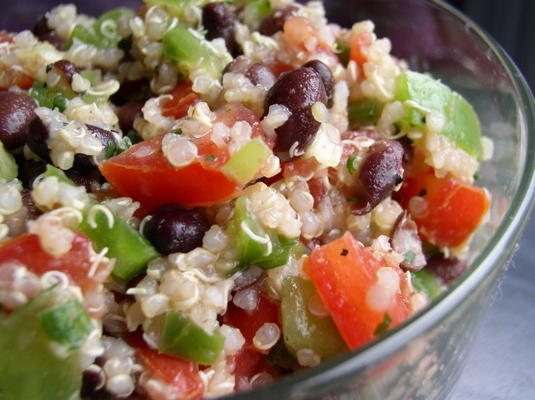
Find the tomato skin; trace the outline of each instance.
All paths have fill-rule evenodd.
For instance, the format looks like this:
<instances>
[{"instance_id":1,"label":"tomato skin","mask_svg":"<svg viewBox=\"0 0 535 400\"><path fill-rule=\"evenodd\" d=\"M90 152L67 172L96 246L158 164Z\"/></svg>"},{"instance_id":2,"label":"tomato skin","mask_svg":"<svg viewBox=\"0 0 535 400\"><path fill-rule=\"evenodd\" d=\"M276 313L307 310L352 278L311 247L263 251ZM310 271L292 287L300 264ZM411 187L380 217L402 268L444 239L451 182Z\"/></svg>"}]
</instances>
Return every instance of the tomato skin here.
<instances>
[{"instance_id":1,"label":"tomato skin","mask_svg":"<svg viewBox=\"0 0 535 400\"><path fill-rule=\"evenodd\" d=\"M173 167L167 160L161 150L162 135L141 142L117 156L112 158L101 164L100 170L110 184L123 195L131 197L140 202L146 207L153 208L166 203L177 203L186 207L207 206L233 198L241 191L241 185L217 169L213 169L203 161L195 161L184 167Z\"/></svg>"},{"instance_id":2,"label":"tomato skin","mask_svg":"<svg viewBox=\"0 0 535 400\"><path fill-rule=\"evenodd\" d=\"M250 311L237 307L234 303L230 302L228 305L228 309L223 318L224 322L240 330L246 341L247 347L258 352L263 352L260 350L255 348L252 344L252 342L257 330L265 323L274 323L280 326L280 322L279 311L280 305L272 300L264 294L259 293L258 298L258 303L256 309Z\"/></svg>"},{"instance_id":3,"label":"tomato skin","mask_svg":"<svg viewBox=\"0 0 535 400\"><path fill-rule=\"evenodd\" d=\"M139 335L128 337L127 342L136 349L137 355L141 363L145 368L151 379L156 379L164 383L169 386L171 396L167 400L188 400L197 399L201 397L204 391L204 386L199 375L199 369L196 363L178 358L158 353L157 351L150 348Z\"/></svg>"},{"instance_id":4,"label":"tomato skin","mask_svg":"<svg viewBox=\"0 0 535 400\"><path fill-rule=\"evenodd\" d=\"M406 177L401 189L395 196L402 206L410 211L409 202L414 196L422 196L427 202L427 211L422 214L411 213L412 217L417 224L420 232L429 242L441 247L456 247L465 243L482 222L490 207L490 199L488 194L484 189L462 183L450 177L437 178L431 168L418 168Z\"/></svg>"},{"instance_id":5,"label":"tomato skin","mask_svg":"<svg viewBox=\"0 0 535 400\"><path fill-rule=\"evenodd\" d=\"M88 290L103 282L107 277L111 271L112 264L110 263L106 268L99 268L91 278L88 275L92 265L91 256L93 252L90 239L81 234L76 234L73 240L71 249L65 254L58 257L54 257L42 249L38 236L34 234L25 234L5 242L0 245L0 263L16 261L24 265L35 274L40 275L52 270L63 272L78 286L84 291Z\"/></svg>"},{"instance_id":6,"label":"tomato skin","mask_svg":"<svg viewBox=\"0 0 535 400\"><path fill-rule=\"evenodd\" d=\"M304 270L310 277L320 297L331 315L342 337L350 349L355 349L367 343L376 337L375 332L379 324L383 323L386 313L392 320L389 328L398 325L410 315L410 308L408 300L399 289L388 309L384 312L380 312L370 309L366 301L367 290L377 281L376 274L377 270L383 266L382 262L373 257L370 251L357 241L348 231L344 236L321 247L314 249L304 264Z\"/></svg>"},{"instance_id":7,"label":"tomato skin","mask_svg":"<svg viewBox=\"0 0 535 400\"><path fill-rule=\"evenodd\" d=\"M163 102L162 107L162 115L168 117L172 117L175 119L179 119L187 115L189 107L199 102L200 98L192 89L192 83L186 80L179 83L170 94L173 97Z\"/></svg>"}]
</instances>

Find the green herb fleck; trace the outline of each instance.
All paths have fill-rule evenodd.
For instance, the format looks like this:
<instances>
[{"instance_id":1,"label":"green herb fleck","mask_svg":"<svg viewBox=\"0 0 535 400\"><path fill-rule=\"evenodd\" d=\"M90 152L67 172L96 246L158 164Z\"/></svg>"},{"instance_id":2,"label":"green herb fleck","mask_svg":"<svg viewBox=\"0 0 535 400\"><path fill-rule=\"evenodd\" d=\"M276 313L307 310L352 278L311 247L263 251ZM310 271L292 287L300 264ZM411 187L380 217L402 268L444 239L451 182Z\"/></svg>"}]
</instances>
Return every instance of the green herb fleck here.
<instances>
[{"instance_id":1,"label":"green herb fleck","mask_svg":"<svg viewBox=\"0 0 535 400\"><path fill-rule=\"evenodd\" d=\"M477 171L475 174L474 172L473 179L476 181L480 179L481 178L480 171Z\"/></svg>"},{"instance_id":2,"label":"green herb fleck","mask_svg":"<svg viewBox=\"0 0 535 400\"><path fill-rule=\"evenodd\" d=\"M346 201L350 203L356 203L357 201L357 199L353 197L349 197L351 198L346 198Z\"/></svg>"},{"instance_id":3,"label":"green herb fleck","mask_svg":"<svg viewBox=\"0 0 535 400\"><path fill-rule=\"evenodd\" d=\"M108 159L112 157L116 156L120 154L132 146L132 142L130 138L128 136L124 136L120 141L118 144L114 142L111 143L106 150L104 154L105 159Z\"/></svg>"},{"instance_id":4,"label":"green herb fleck","mask_svg":"<svg viewBox=\"0 0 535 400\"><path fill-rule=\"evenodd\" d=\"M207 162L208 161L216 161L217 159L217 157L213 154L212 154L206 157Z\"/></svg>"},{"instance_id":5,"label":"green herb fleck","mask_svg":"<svg viewBox=\"0 0 535 400\"><path fill-rule=\"evenodd\" d=\"M117 150L117 146L115 142L112 142L106 149L104 155L105 159L108 159L116 155Z\"/></svg>"},{"instance_id":6,"label":"green herb fleck","mask_svg":"<svg viewBox=\"0 0 535 400\"><path fill-rule=\"evenodd\" d=\"M336 52L341 63L345 66L348 64L349 60L351 47L348 43L338 38L336 40Z\"/></svg>"},{"instance_id":7,"label":"green herb fleck","mask_svg":"<svg viewBox=\"0 0 535 400\"><path fill-rule=\"evenodd\" d=\"M53 108L57 108L60 112L64 112L67 107L67 98L61 95L57 95L59 96L54 97L52 105L53 105Z\"/></svg>"},{"instance_id":8,"label":"green herb fleck","mask_svg":"<svg viewBox=\"0 0 535 400\"><path fill-rule=\"evenodd\" d=\"M391 316L390 318L389 314L385 313L383 321L378 325L374 332L375 337L376 336L380 336L386 333L389 328L392 321Z\"/></svg>"},{"instance_id":9,"label":"green herb fleck","mask_svg":"<svg viewBox=\"0 0 535 400\"><path fill-rule=\"evenodd\" d=\"M405 261L409 264L413 264L414 261L416 256L414 252L410 251L407 251L404 255Z\"/></svg>"},{"instance_id":10,"label":"green herb fleck","mask_svg":"<svg viewBox=\"0 0 535 400\"><path fill-rule=\"evenodd\" d=\"M179 128L177 129L175 129L170 132L177 135L182 135L183 133L181 129Z\"/></svg>"},{"instance_id":11,"label":"green herb fleck","mask_svg":"<svg viewBox=\"0 0 535 400\"><path fill-rule=\"evenodd\" d=\"M356 154L352 154L348 159L346 163L347 170L348 170L350 174L354 174L356 172L355 161L357 157L357 155Z\"/></svg>"}]
</instances>

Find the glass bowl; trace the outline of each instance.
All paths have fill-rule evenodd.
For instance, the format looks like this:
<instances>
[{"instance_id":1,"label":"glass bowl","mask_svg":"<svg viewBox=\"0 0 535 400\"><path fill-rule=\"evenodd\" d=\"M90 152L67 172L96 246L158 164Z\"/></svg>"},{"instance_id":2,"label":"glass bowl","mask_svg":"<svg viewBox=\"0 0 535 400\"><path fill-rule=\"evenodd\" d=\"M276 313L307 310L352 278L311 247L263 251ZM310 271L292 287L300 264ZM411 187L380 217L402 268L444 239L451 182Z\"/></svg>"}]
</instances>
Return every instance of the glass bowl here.
<instances>
[{"instance_id":1,"label":"glass bowl","mask_svg":"<svg viewBox=\"0 0 535 400\"><path fill-rule=\"evenodd\" d=\"M347 27L360 20L369 19L375 22L378 35L392 40L393 53L408 62L412 69L429 72L463 95L473 104L481 119L483 133L494 141L494 157L484 164L478 183L491 191L493 203L488 223L478 232L473 241L470 268L453 285L423 311L376 342L310 369L306 369L249 392L226 397L235 400L292 399L358 399L363 400L442 399L447 397L461 373L463 364L482 315L492 300L496 288L510 260L530 210L534 190L535 106L532 95L520 72L498 44L473 22L441 0L325 0L328 19ZM31 26L33 19L61 1L57 0L29 0L19 4L11 4L0 18L2 29L19 30ZM140 2L133 0L95 0L91 2L71 0L84 12L96 14L119 5L135 6Z\"/></svg>"},{"instance_id":2,"label":"glass bowl","mask_svg":"<svg viewBox=\"0 0 535 400\"><path fill-rule=\"evenodd\" d=\"M508 265L531 208L534 191L535 161L535 103L530 90L518 69L500 46L472 21L441 0L325 0L328 20L347 27L360 20L369 19L375 23L378 36L391 39L393 54L406 60L412 69L430 73L466 97L480 116L483 134L494 141L493 159L483 164L478 184L490 190L493 201L488 223L479 230L472 241L470 267L453 285L423 311L379 340L365 347L250 392L226 397L233 400L296 399L354 399L363 400L446 399L459 377L483 313L488 306Z\"/></svg>"}]
</instances>

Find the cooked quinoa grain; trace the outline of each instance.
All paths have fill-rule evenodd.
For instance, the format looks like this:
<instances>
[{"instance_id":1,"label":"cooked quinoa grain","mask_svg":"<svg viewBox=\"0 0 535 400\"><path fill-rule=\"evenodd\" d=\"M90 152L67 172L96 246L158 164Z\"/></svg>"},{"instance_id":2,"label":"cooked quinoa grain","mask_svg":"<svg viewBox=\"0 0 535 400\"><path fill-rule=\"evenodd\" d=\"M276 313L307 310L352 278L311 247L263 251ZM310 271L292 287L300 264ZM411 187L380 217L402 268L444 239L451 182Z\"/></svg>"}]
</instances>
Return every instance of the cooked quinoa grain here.
<instances>
[{"instance_id":1,"label":"cooked quinoa grain","mask_svg":"<svg viewBox=\"0 0 535 400\"><path fill-rule=\"evenodd\" d=\"M485 221L490 205L490 193L474 185L474 176L492 152L492 142L480 135L477 115L465 99L432 77L408 70L407 63L392 56L390 39L378 37L372 21L358 21L348 29L328 22L321 2L297 3L291 0L256 2L171 2L147 0L138 10L115 9L95 18L79 13L74 5L61 5L44 14L34 32L0 33L0 88L5 104L0 104L0 343L0 367L25 378L22 382L0 381L0 393L17 399L18 385L54 391L46 400L117 398L163 400L218 397L266 385L282 376L364 346L425 308L445 287L443 276L457 276L465 269L471 235ZM470 200L470 213L453 207ZM452 267L437 275L433 263Z\"/></svg>"}]
</instances>

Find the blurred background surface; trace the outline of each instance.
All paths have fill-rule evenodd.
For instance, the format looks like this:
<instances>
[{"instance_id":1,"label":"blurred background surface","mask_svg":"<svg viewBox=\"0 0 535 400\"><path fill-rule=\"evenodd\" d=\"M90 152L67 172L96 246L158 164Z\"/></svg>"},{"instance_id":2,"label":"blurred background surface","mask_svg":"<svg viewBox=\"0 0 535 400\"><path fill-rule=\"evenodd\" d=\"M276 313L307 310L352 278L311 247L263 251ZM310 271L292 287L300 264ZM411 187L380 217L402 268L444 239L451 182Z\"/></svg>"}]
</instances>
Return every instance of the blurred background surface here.
<instances>
[{"instance_id":1,"label":"blurred background surface","mask_svg":"<svg viewBox=\"0 0 535 400\"><path fill-rule=\"evenodd\" d=\"M535 216L528 221L524 234L507 273L491 306L487 312L470 354L463 375L450 397L454 400L526 400L535 399L535 252L532 247L535 242ZM467 14L501 44L517 64L533 90L535 84L535 0L449 0L450 4ZM78 0L74 1L58 0L25 0L13 1L1 0L0 29L16 31L31 28L36 18L58 3L76 3L80 11L95 15L111 6L109 0ZM141 3L137 0L121 0L113 3L135 7Z\"/></svg>"}]
</instances>

